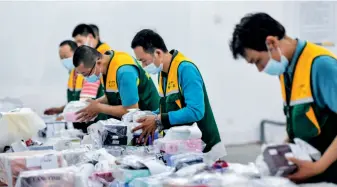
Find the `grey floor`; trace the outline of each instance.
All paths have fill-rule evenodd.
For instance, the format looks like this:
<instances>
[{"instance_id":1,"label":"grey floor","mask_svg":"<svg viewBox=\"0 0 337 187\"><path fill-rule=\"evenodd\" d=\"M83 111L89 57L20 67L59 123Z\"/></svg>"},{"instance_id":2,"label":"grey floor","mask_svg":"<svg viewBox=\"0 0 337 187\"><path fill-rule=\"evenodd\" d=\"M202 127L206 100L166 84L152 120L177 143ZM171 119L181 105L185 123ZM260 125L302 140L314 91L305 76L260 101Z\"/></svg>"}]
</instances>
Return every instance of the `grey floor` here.
<instances>
[{"instance_id":1,"label":"grey floor","mask_svg":"<svg viewBox=\"0 0 337 187\"><path fill-rule=\"evenodd\" d=\"M248 144L246 145L227 146L226 148L227 150L227 155L225 158L227 162L237 163L246 164L250 162L255 162L256 158L261 152L261 146L258 144Z\"/></svg>"}]
</instances>

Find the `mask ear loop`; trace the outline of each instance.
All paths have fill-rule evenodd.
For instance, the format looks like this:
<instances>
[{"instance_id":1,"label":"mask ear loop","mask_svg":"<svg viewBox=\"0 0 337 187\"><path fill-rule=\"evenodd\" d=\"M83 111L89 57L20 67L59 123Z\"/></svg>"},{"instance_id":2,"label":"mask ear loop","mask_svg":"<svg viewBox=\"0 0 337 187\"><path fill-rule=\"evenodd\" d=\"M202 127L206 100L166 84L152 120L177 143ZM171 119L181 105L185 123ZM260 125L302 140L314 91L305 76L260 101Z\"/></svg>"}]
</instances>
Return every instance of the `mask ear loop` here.
<instances>
[{"instance_id":1,"label":"mask ear loop","mask_svg":"<svg viewBox=\"0 0 337 187\"><path fill-rule=\"evenodd\" d=\"M270 59L271 59L275 60L272 58L272 55L270 51L270 49L267 44L267 43L266 41L266 46ZM282 52L280 48L278 47L277 46L277 50L279 54L281 60L282 56Z\"/></svg>"}]
</instances>

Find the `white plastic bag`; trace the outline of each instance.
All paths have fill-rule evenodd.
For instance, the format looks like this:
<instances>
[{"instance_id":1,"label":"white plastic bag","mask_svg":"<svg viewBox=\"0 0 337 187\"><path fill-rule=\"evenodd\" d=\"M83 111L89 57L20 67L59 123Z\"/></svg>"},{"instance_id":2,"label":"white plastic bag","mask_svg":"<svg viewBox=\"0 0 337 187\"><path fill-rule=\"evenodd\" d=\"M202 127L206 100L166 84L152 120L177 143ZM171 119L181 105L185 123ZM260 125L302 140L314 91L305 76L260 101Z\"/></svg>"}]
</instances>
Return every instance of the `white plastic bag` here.
<instances>
[{"instance_id":1,"label":"white plastic bag","mask_svg":"<svg viewBox=\"0 0 337 187\"><path fill-rule=\"evenodd\" d=\"M27 140L31 138L37 134L39 130L43 130L46 126L44 122L32 109L28 108L22 108L9 112L0 113L0 125L1 129L0 134L0 153L6 145L9 145L15 142L23 140Z\"/></svg>"}]
</instances>

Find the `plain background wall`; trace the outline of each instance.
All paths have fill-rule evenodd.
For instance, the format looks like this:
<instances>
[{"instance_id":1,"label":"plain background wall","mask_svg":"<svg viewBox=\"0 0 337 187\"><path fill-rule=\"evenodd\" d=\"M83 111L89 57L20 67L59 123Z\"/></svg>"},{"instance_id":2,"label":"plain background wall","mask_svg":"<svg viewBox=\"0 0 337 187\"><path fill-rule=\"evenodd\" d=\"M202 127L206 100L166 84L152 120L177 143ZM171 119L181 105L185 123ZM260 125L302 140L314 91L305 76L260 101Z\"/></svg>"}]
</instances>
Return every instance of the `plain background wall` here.
<instances>
[{"instance_id":1,"label":"plain background wall","mask_svg":"<svg viewBox=\"0 0 337 187\"><path fill-rule=\"evenodd\" d=\"M272 77L258 72L255 66L248 65L242 60L234 61L229 50L228 43L235 25L245 13L262 11L266 12L284 24L290 36L297 36L298 32L297 24L292 12L296 12L294 2L270 2L266 1L256 2L188 2L139 2L0 2L0 22L1 28L0 45L0 72L1 98L7 96L20 98L26 106L31 107L40 113L47 107L60 106L66 102L66 96L67 72L60 63L58 55L58 45L62 40L70 39L73 28L80 23L96 23L99 27L102 40L111 45L114 49L126 51L133 55L130 45L132 39L136 32L144 28L154 29L162 35L168 47L178 49L193 60L198 66L202 73L208 92L222 138L228 144L236 144L257 141L259 137L258 129L259 123L263 118L284 121L279 83L277 77ZM283 138L284 129L276 130L273 135Z\"/></svg>"}]
</instances>

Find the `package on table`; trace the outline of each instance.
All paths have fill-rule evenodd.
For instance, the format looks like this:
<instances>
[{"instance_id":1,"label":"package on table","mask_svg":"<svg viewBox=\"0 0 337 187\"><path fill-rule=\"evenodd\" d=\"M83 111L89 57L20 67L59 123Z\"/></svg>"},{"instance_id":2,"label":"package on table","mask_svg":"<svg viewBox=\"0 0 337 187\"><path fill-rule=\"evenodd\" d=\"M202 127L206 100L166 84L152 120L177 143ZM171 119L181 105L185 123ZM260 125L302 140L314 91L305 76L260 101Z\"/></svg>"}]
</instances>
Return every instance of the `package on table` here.
<instances>
[{"instance_id":1,"label":"package on table","mask_svg":"<svg viewBox=\"0 0 337 187\"><path fill-rule=\"evenodd\" d=\"M18 176L20 172L25 171L34 170L47 169L58 168L66 166L66 163L61 153L54 151L29 151L25 152L7 153L0 154L0 181L10 186L14 186Z\"/></svg>"}]
</instances>

